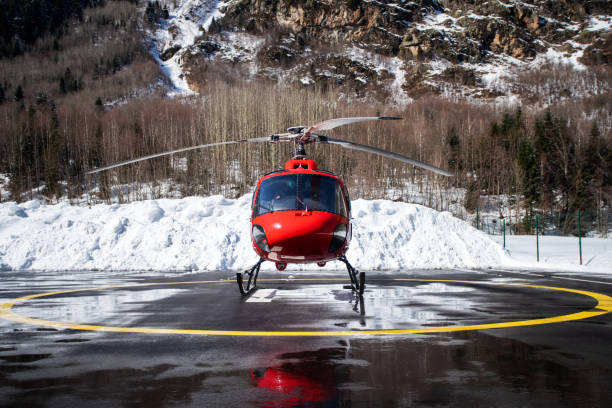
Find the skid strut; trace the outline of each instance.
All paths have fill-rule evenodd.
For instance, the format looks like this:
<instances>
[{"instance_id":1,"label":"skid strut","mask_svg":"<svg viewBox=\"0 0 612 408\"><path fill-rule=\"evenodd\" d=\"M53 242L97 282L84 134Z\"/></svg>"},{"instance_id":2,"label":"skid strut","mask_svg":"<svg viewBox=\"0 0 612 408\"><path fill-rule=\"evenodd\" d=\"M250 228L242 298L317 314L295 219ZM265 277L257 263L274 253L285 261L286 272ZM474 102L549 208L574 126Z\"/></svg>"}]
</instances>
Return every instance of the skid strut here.
<instances>
[{"instance_id":1,"label":"skid strut","mask_svg":"<svg viewBox=\"0 0 612 408\"><path fill-rule=\"evenodd\" d=\"M350 288L361 296L364 292L365 288L365 272L358 272L349 262L346 257L347 256L342 256L339 260L345 263L351 282Z\"/></svg>"},{"instance_id":2,"label":"skid strut","mask_svg":"<svg viewBox=\"0 0 612 408\"><path fill-rule=\"evenodd\" d=\"M262 257L250 270L247 270L242 273L236 273L237 281L241 295L246 297L248 294L256 289L257 278L259 273L261 264L265 261ZM248 275L248 280L245 288L243 280L244 275Z\"/></svg>"}]
</instances>

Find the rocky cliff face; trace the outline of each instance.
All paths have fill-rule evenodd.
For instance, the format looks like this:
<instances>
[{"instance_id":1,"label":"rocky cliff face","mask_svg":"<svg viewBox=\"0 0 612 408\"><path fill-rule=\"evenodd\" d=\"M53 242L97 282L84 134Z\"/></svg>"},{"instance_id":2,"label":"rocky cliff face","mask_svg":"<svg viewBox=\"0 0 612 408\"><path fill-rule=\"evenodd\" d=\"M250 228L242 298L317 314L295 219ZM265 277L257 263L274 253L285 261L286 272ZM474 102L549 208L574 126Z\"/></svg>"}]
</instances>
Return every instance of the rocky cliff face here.
<instances>
[{"instance_id":1,"label":"rocky cliff face","mask_svg":"<svg viewBox=\"0 0 612 408\"><path fill-rule=\"evenodd\" d=\"M338 86L350 97L373 97L400 103L423 93L459 93L462 97L486 98L512 95L515 90L500 78L548 64L563 62L584 70L586 66L610 64L611 52L612 2L576 0L530 1L416 0L240 0L228 3L221 10L223 17L214 21L207 32L189 50L181 50L183 64L191 74L189 80L196 88L203 77L197 73L214 65L223 67L224 72L235 75L264 78L306 86Z\"/></svg>"}]
</instances>

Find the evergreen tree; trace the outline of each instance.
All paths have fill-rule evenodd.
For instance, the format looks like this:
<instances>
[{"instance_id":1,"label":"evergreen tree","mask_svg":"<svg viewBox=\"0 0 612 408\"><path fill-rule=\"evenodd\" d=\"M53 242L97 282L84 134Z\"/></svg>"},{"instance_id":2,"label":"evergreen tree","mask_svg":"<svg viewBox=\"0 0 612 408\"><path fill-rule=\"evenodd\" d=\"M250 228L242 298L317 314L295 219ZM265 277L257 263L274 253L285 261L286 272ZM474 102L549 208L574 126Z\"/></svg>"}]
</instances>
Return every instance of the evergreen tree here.
<instances>
[{"instance_id":1,"label":"evergreen tree","mask_svg":"<svg viewBox=\"0 0 612 408\"><path fill-rule=\"evenodd\" d=\"M603 153L604 167L604 184L608 187L612 187L612 149L606 143L606 148Z\"/></svg>"},{"instance_id":2,"label":"evergreen tree","mask_svg":"<svg viewBox=\"0 0 612 408\"><path fill-rule=\"evenodd\" d=\"M446 143L448 147L448 154L447 152L448 160L448 166L452 169L457 173L462 166L460 162L460 155L461 145L459 135L454 125L450 130L446 138Z\"/></svg>"},{"instance_id":3,"label":"evergreen tree","mask_svg":"<svg viewBox=\"0 0 612 408\"><path fill-rule=\"evenodd\" d=\"M49 33L60 35L64 28L64 22L73 15L82 20L82 11L84 7L95 7L103 3L103 1L93 0L33 0L29 1L17 0L2 2L2 10L0 14L0 57L10 57L22 54L26 45L32 44L44 34Z\"/></svg>"},{"instance_id":4,"label":"evergreen tree","mask_svg":"<svg viewBox=\"0 0 612 408\"><path fill-rule=\"evenodd\" d=\"M522 175L522 190L521 192L528 208L533 208L539 201L539 189L540 185L539 178L539 170L534 145L526 138L519 143L518 159L518 163L520 167Z\"/></svg>"},{"instance_id":5,"label":"evergreen tree","mask_svg":"<svg viewBox=\"0 0 612 408\"><path fill-rule=\"evenodd\" d=\"M75 92L80 90L82 86L79 78L75 77L69 67L65 71L64 75L60 78L59 87L60 93L65 94L69 92Z\"/></svg>"},{"instance_id":6,"label":"evergreen tree","mask_svg":"<svg viewBox=\"0 0 612 408\"><path fill-rule=\"evenodd\" d=\"M150 24L155 23L155 10L152 2L148 1L145 11L145 22L149 23Z\"/></svg>"},{"instance_id":7,"label":"evergreen tree","mask_svg":"<svg viewBox=\"0 0 612 408\"><path fill-rule=\"evenodd\" d=\"M22 101L24 97L24 94L23 89L21 85L19 85L16 90L14 96L14 100L18 102Z\"/></svg>"},{"instance_id":8,"label":"evergreen tree","mask_svg":"<svg viewBox=\"0 0 612 408\"><path fill-rule=\"evenodd\" d=\"M65 78L61 76L59 84L59 89L60 93L65 94L67 93Z\"/></svg>"},{"instance_id":9,"label":"evergreen tree","mask_svg":"<svg viewBox=\"0 0 612 408\"><path fill-rule=\"evenodd\" d=\"M45 182L45 193L50 197L57 196L55 197L61 196L61 192L59 183L60 179L59 145L59 119L57 114L54 109L52 109L51 118L51 129L43 155L44 176Z\"/></svg>"},{"instance_id":10,"label":"evergreen tree","mask_svg":"<svg viewBox=\"0 0 612 408\"><path fill-rule=\"evenodd\" d=\"M13 200L19 201L22 193L30 184L30 180L36 176L36 165L39 159L38 152L34 136L33 125L35 110L31 105L28 110L27 119L22 122L19 136L16 140L16 157L11 160L9 170L9 177L10 181L8 187L12 201Z\"/></svg>"},{"instance_id":11,"label":"evergreen tree","mask_svg":"<svg viewBox=\"0 0 612 408\"><path fill-rule=\"evenodd\" d=\"M144 15L145 23L151 25L158 23L160 19L165 19L169 18L169 12L166 5L162 7L158 1L152 1L154 2L149 1L147 4Z\"/></svg>"},{"instance_id":12,"label":"evergreen tree","mask_svg":"<svg viewBox=\"0 0 612 408\"><path fill-rule=\"evenodd\" d=\"M581 195L583 196L581 202L581 208L589 207L597 210L602 204L604 197L603 191L606 185L607 178L607 171L606 158L608 155L608 147L600 134L598 126L594 122L581 163L582 183Z\"/></svg>"},{"instance_id":13,"label":"evergreen tree","mask_svg":"<svg viewBox=\"0 0 612 408\"><path fill-rule=\"evenodd\" d=\"M541 177L540 184L541 192L539 206L547 208L552 208L555 203L556 197L555 192L567 191L569 185L568 174L566 151L567 151L567 142L564 138L561 132L561 120L554 118L550 110L547 110L543 118L536 119L535 145L537 156L540 166L539 172ZM563 199L565 208L567 206L567 194L564 194Z\"/></svg>"},{"instance_id":14,"label":"evergreen tree","mask_svg":"<svg viewBox=\"0 0 612 408\"><path fill-rule=\"evenodd\" d=\"M221 29L214 17L213 17L207 31L210 34L220 33Z\"/></svg>"}]
</instances>

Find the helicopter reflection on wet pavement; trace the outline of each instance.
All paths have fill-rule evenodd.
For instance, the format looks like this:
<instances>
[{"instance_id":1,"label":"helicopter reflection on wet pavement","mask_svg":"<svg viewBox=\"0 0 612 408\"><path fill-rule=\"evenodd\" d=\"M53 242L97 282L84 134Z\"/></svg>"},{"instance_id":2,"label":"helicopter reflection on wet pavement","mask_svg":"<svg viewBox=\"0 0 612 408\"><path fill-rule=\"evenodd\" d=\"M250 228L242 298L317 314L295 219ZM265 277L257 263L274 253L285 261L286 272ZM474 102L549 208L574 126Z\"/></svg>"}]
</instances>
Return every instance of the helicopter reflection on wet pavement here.
<instances>
[{"instance_id":1,"label":"helicopter reflection on wet pavement","mask_svg":"<svg viewBox=\"0 0 612 408\"><path fill-rule=\"evenodd\" d=\"M307 406L325 407L348 406L472 406L476 407L557 406L612 407L612 348L612 319L609 314L589 319L531 327L411 335L282 337L266 336L202 336L142 333L107 333L36 326L0 320L0 406L243 406L266 407ZM214 327L232 330L250 329L279 330L350 330L425 327L525 319L571 313L592 307L592 300L577 295L558 293L536 293L526 289L426 282L396 283L372 277L362 300L332 283L267 283L250 302L235 298L232 284L205 287L184 285L87 292L42 298L14 309L21 314L50 320L131 327ZM47 273L37 279L7 271L0 295L2 302L19 296L53 290L99 286L104 283L122 284L156 282L160 280L137 274L106 279L101 272L88 272L89 280L63 277L61 273ZM475 280L492 279L515 281L515 276L501 273L429 271L427 278ZM606 293L611 289L577 282L574 287ZM541 277L539 284L560 284ZM188 279L202 279L198 273Z\"/></svg>"}]
</instances>

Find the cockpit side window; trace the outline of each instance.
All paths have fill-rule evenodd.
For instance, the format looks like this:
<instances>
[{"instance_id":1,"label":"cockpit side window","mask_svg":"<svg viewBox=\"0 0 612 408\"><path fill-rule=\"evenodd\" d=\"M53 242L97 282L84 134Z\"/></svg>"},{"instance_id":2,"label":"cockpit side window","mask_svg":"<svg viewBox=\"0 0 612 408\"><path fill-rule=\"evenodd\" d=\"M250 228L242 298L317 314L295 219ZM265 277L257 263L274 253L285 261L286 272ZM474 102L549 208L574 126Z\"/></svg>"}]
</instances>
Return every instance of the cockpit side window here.
<instances>
[{"instance_id":1,"label":"cockpit side window","mask_svg":"<svg viewBox=\"0 0 612 408\"><path fill-rule=\"evenodd\" d=\"M336 194L335 203L335 212L343 216L348 218L348 213L344 198L340 184L341 183L336 183L335 190L335 196Z\"/></svg>"},{"instance_id":2,"label":"cockpit side window","mask_svg":"<svg viewBox=\"0 0 612 408\"><path fill-rule=\"evenodd\" d=\"M261 183L254 208L253 217L270 212L290 210L298 209L297 204L297 175L284 175L266 179Z\"/></svg>"},{"instance_id":3,"label":"cockpit side window","mask_svg":"<svg viewBox=\"0 0 612 408\"><path fill-rule=\"evenodd\" d=\"M348 190L345 184L343 184L343 188L344 194L346 201L347 209L349 213L351 210L351 204Z\"/></svg>"}]
</instances>

